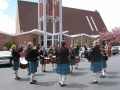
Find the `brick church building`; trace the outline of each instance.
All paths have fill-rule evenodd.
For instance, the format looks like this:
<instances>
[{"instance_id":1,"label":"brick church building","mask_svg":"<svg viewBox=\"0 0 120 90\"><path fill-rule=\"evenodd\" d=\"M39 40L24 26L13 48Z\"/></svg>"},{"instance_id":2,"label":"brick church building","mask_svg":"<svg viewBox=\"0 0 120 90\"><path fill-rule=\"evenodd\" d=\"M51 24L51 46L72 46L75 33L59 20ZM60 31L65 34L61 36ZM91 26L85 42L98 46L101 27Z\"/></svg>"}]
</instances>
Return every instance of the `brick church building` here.
<instances>
[{"instance_id":1,"label":"brick church building","mask_svg":"<svg viewBox=\"0 0 120 90\"><path fill-rule=\"evenodd\" d=\"M99 32L102 32L104 27L105 28L106 28L105 24L98 11L90 11L78 9L66 7L62 7L62 21L63 35L63 39L66 40L67 44L71 44L71 38L73 41L72 43L76 43L80 37L81 34L83 44L85 41L90 42L91 38L89 37L92 35L99 35ZM18 0L17 12L16 27L16 34L10 34L2 32L0 32L0 50L2 50L4 46L5 43L11 40L15 41L18 45L24 45L31 41L35 45L39 44L42 45L43 45L44 41L43 40L43 34L44 32L42 30L38 31L38 3L31 2L25 1L20 1ZM49 47L51 44L51 36L53 29L52 31L53 26L52 23L47 23L47 27L48 39L47 43ZM59 27L58 29L59 24L57 22L56 25L56 34L59 30ZM40 39L38 39L39 35L41 35ZM59 38L56 39L59 41Z\"/></svg>"}]
</instances>

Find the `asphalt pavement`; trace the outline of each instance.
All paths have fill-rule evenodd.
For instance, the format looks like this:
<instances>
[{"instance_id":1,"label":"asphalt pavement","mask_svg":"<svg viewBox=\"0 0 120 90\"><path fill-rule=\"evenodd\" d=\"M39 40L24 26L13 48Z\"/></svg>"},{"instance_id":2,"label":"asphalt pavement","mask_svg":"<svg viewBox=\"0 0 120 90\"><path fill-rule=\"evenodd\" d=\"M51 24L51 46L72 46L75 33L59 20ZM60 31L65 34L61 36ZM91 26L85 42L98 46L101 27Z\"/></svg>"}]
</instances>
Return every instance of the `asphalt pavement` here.
<instances>
[{"instance_id":1,"label":"asphalt pavement","mask_svg":"<svg viewBox=\"0 0 120 90\"><path fill-rule=\"evenodd\" d=\"M39 65L38 70L38 71L35 75L36 81L37 79L37 84L30 84L29 81L29 76L27 74L27 70L25 69L19 69L19 76L23 79L19 80L20 81L15 80L15 77L14 72L11 67L0 69L0 90L119 90L120 86L120 54L116 55L115 55L110 58L109 59L107 62L108 68L105 70L107 70L106 74L106 78L99 78L98 81L100 83L96 84L90 84L90 83L92 80L92 72L90 70L90 61L89 63L86 59L82 59L80 63L79 64L79 69L74 69L72 74L67 75L67 77L65 82L67 85L68 86L62 87L59 85L59 75L55 72L57 71L53 71L52 66L51 64L47 64L47 72L41 72L41 69Z\"/></svg>"}]
</instances>

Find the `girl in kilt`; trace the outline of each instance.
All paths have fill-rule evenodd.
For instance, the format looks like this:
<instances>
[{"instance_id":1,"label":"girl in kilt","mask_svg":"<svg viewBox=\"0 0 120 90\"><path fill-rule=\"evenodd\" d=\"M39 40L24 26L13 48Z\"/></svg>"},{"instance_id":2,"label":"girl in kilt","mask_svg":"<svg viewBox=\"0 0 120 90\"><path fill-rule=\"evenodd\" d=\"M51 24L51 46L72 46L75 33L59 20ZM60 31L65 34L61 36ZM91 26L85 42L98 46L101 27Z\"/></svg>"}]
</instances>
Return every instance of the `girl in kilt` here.
<instances>
[{"instance_id":1,"label":"girl in kilt","mask_svg":"<svg viewBox=\"0 0 120 90\"><path fill-rule=\"evenodd\" d=\"M97 84L98 83L98 79L99 73L102 69L101 58L101 53L100 46L100 42L96 40L96 41L93 42L93 47L90 52L91 58L91 67L90 68L93 73L93 81L89 83L93 84Z\"/></svg>"},{"instance_id":2,"label":"girl in kilt","mask_svg":"<svg viewBox=\"0 0 120 90\"><path fill-rule=\"evenodd\" d=\"M40 64L42 65L41 68L42 72L47 72L46 69L46 63L44 63L44 58L48 56L47 52L46 51L44 46L43 45L39 53L40 55Z\"/></svg>"},{"instance_id":3,"label":"girl in kilt","mask_svg":"<svg viewBox=\"0 0 120 90\"><path fill-rule=\"evenodd\" d=\"M53 47L51 47L48 53L50 57L53 69L53 70L57 70L57 62L58 54L56 49L54 45ZM54 58L52 57L55 56ZM56 60L53 60L54 59Z\"/></svg>"},{"instance_id":4,"label":"girl in kilt","mask_svg":"<svg viewBox=\"0 0 120 90\"><path fill-rule=\"evenodd\" d=\"M39 54L34 48L33 50L33 43L29 42L28 45L28 51L27 49L28 53L29 65L30 81L30 84L36 84L37 81L34 79L34 75L37 71L37 64L36 64L38 60L38 58L36 58L40 55Z\"/></svg>"},{"instance_id":5,"label":"girl in kilt","mask_svg":"<svg viewBox=\"0 0 120 90\"><path fill-rule=\"evenodd\" d=\"M11 53L12 51L12 57L13 61L12 59L13 70L16 71L14 73L16 78L14 79L17 80L21 79L18 75L19 63L19 59L20 57L19 52L21 51L16 49L16 45L12 45L11 49L12 49Z\"/></svg>"},{"instance_id":6,"label":"girl in kilt","mask_svg":"<svg viewBox=\"0 0 120 90\"><path fill-rule=\"evenodd\" d=\"M101 58L102 64L102 75L100 75L100 78L105 78L105 76L107 65L106 61L108 60L108 57L106 53L105 48L104 46L101 46L101 56L102 60Z\"/></svg>"},{"instance_id":7,"label":"girl in kilt","mask_svg":"<svg viewBox=\"0 0 120 90\"><path fill-rule=\"evenodd\" d=\"M80 61L79 51L79 47L78 44L75 44L75 49L74 47L75 51L75 59L79 60ZM75 64L75 69L78 69L78 64L79 66L78 62L76 63Z\"/></svg>"},{"instance_id":8,"label":"girl in kilt","mask_svg":"<svg viewBox=\"0 0 120 90\"><path fill-rule=\"evenodd\" d=\"M69 64L71 67L70 71L71 69L71 74L73 71L73 65L75 65L75 53L74 55L75 52L74 45L71 45L71 50L72 54L70 56L70 60Z\"/></svg>"},{"instance_id":9,"label":"girl in kilt","mask_svg":"<svg viewBox=\"0 0 120 90\"><path fill-rule=\"evenodd\" d=\"M58 44L58 59L57 72L59 75L59 83L61 86L62 87L67 85L64 83L66 78L66 75L70 73L69 61L68 56L69 58L69 50L66 46L65 48L66 42L64 41L61 42L61 48Z\"/></svg>"}]
</instances>

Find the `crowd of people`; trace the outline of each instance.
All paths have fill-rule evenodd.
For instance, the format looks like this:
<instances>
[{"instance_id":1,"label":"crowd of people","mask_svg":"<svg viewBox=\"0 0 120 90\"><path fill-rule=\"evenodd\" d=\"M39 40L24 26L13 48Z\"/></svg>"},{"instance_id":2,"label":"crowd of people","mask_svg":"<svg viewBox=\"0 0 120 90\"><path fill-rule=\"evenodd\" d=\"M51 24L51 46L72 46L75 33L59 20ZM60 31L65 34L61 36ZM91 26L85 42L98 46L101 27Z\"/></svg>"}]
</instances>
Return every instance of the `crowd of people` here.
<instances>
[{"instance_id":1,"label":"crowd of people","mask_svg":"<svg viewBox=\"0 0 120 90\"><path fill-rule=\"evenodd\" d=\"M41 71L43 72L47 72L46 67L48 66L46 65L51 63L51 65L53 68L53 70L56 70L56 73L59 74L59 83L61 87L62 87L66 86L65 82L67 74L72 73L73 73L73 65L75 65L75 69L78 69L78 64L80 61L79 51L79 47L78 44L72 45L66 45L66 42L64 41L62 41L60 45L59 42L57 46L50 46L49 51L46 51L45 47L43 45L42 47L38 44L35 48L32 42L29 42L27 45L26 49L22 48L24 47L19 47L19 49L18 50L16 45L12 45L11 49L12 55L12 60L13 68L15 76L15 80L17 80L21 79L18 74L18 72L20 64L24 64L21 62L20 63L20 58L27 60L28 64L27 62L26 67L28 71L28 75L30 75L30 84L36 84L37 82L37 80L35 80L35 74L37 71L38 64L40 63L41 67ZM105 78L105 74L107 66L107 65L106 61L108 60L108 56L111 56L111 54L109 50L110 46L107 45L105 41L101 43L99 39L98 39L93 42L93 45L89 51L88 52L87 47L88 46L84 45L85 50L85 54L86 58L89 62L91 62L90 70L93 72L93 82L92 80L91 84L97 84L98 82L98 80L99 72L102 71L102 73L100 76L101 78ZM105 52L108 51L108 53ZM106 49L107 47L107 51Z\"/></svg>"}]
</instances>

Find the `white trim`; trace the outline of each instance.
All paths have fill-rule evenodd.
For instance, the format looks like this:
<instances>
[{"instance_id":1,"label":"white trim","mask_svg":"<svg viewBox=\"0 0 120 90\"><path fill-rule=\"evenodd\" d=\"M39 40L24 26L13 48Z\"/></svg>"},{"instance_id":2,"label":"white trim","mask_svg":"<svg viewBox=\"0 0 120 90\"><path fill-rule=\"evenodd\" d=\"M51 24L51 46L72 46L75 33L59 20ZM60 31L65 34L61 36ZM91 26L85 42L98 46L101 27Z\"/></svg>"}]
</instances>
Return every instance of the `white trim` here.
<instances>
[{"instance_id":1,"label":"white trim","mask_svg":"<svg viewBox=\"0 0 120 90\"><path fill-rule=\"evenodd\" d=\"M2 31L0 31L1 34L5 34L10 36L14 36L14 34L10 34Z\"/></svg>"},{"instance_id":2,"label":"white trim","mask_svg":"<svg viewBox=\"0 0 120 90\"><path fill-rule=\"evenodd\" d=\"M97 32L98 30L98 29L94 21L92 16L91 15L91 19L93 23L96 30Z\"/></svg>"},{"instance_id":3,"label":"white trim","mask_svg":"<svg viewBox=\"0 0 120 90\"><path fill-rule=\"evenodd\" d=\"M76 34L72 35L64 34L66 36L73 38L81 36L85 36L90 37L92 36L84 33L80 34Z\"/></svg>"},{"instance_id":4,"label":"white trim","mask_svg":"<svg viewBox=\"0 0 120 90\"><path fill-rule=\"evenodd\" d=\"M92 31L94 31L94 30L88 17L87 15L86 18Z\"/></svg>"}]
</instances>

